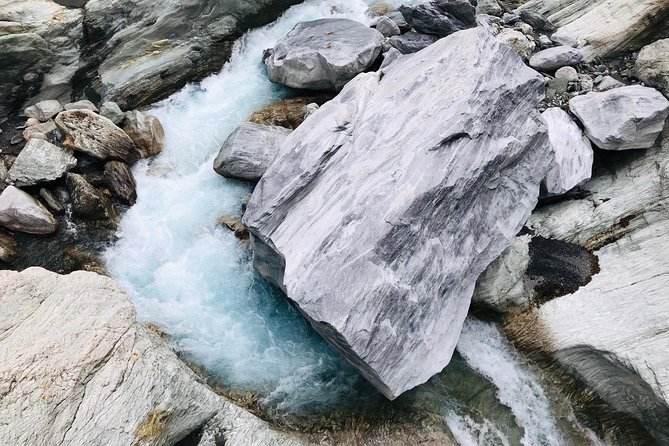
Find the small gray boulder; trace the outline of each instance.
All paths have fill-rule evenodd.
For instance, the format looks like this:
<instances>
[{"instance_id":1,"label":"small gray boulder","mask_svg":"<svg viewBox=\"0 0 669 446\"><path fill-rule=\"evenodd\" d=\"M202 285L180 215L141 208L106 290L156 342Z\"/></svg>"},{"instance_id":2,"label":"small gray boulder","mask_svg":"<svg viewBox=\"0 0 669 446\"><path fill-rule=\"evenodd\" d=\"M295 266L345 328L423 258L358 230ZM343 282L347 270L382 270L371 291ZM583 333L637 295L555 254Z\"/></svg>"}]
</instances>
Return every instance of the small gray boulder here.
<instances>
[{"instance_id":1,"label":"small gray boulder","mask_svg":"<svg viewBox=\"0 0 669 446\"><path fill-rule=\"evenodd\" d=\"M42 122L46 121L57 115L57 114L63 110L62 104L56 100L47 100L36 103L35 105L29 107L24 110L24 114L29 118L35 118Z\"/></svg>"},{"instance_id":2,"label":"small gray boulder","mask_svg":"<svg viewBox=\"0 0 669 446\"><path fill-rule=\"evenodd\" d=\"M340 90L347 82L370 67L381 53L384 36L378 31L350 19L321 19L312 21L298 23L291 32L278 42L265 62L269 77L272 82L295 88L319 90Z\"/></svg>"},{"instance_id":3,"label":"small gray boulder","mask_svg":"<svg viewBox=\"0 0 669 446\"><path fill-rule=\"evenodd\" d=\"M569 102L570 111L577 116L584 126L587 137L600 148L606 150L646 149L651 147L662 130L666 119L669 114L669 101L655 89L636 85L612 89L605 92L593 92L572 98Z\"/></svg>"},{"instance_id":4,"label":"small gray boulder","mask_svg":"<svg viewBox=\"0 0 669 446\"><path fill-rule=\"evenodd\" d=\"M69 103L64 106L65 110L78 110L83 109L90 110L97 113L98 109L91 101L87 100L81 100L75 102Z\"/></svg>"},{"instance_id":5,"label":"small gray boulder","mask_svg":"<svg viewBox=\"0 0 669 446\"><path fill-rule=\"evenodd\" d=\"M575 65L582 60L582 54L578 49L563 45L545 49L536 53L530 58L529 63L531 67L541 71L551 72L565 66Z\"/></svg>"},{"instance_id":6,"label":"small gray boulder","mask_svg":"<svg viewBox=\"0 0 669 446\"><path fill-rule=\"evenodd\" d=\"M214 170L219 174L225 177L253 181L259 180L265 172L275 157L283 141L292 131L281 127L261 125L252 123L243 123L227 138L214 162Z\"/></svg>"},{"instance_id":7,"label":"small gray boulder","mask_svg":"<svg viewBox=\"0 0 669 446\"><path fill-rule=\"evenodd\" d=\"M636 61L635 70L638 77L640 79L648 85L657 88L669 97L669 39L663 39L646 46L640 51Z\"/></svg>"},{"instance_id":8,"label":"small gray boulder","mask_svg":"<svg viewBox=\"0 0 669 446\"><path fill-rule=\"evenodd\" d=\"M433 1L415 6L407 5L402 5L399 9L407 21L417 32L422 33L435 35L439 37L444 37L461 30L476 27L476 7L468 0L433 0Z\"/></svg>"},{"instance_id":9,"label":"small gray boulder","mask_svg":"<svg viewBox=\"0 0 669 446\"><path fill-rule=\"evenodd\" d=\"M376 24L376 28L383 36L388 37L396 36L401 34L400 28L393 20L386 16L381 16L378 20Z\"/></svg>"},{"instance_id":10,"label":"small gray boulder","mask_svg":"<svg viewBox=\"0 0 669 446\"><path fill-rule=\"evenodd\" d=\"M120 125L125 118L124 112L120 109L119 105L115 102L108 101L103 103L100 107L100 114L105 117L109 119L116 125Z\"/></svg>"}]
</instances>

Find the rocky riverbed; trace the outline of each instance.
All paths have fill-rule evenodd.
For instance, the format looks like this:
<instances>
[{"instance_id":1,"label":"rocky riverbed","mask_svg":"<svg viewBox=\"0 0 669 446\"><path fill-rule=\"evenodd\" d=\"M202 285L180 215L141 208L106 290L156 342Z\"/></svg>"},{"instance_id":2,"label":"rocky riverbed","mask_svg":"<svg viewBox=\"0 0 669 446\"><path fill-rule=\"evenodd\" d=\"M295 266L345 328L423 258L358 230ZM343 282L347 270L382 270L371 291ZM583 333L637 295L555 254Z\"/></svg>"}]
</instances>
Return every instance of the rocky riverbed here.
<instances>
[{"instance_id":1,"label":"rocky riverbed","mask_svg":"<svg viewBox=\"0 0 669 446\"><path fill-rule=\"evenodd\" d=\"M0 403L2 444L296 445L301 444L648 445L668 443L666 274L666 152L669 146L669 53L667 49L669 6L665 1L581 0L263 1L217 3L0 0L0 167L0 266L0 296Z\"/></svg>"}]
</instances>

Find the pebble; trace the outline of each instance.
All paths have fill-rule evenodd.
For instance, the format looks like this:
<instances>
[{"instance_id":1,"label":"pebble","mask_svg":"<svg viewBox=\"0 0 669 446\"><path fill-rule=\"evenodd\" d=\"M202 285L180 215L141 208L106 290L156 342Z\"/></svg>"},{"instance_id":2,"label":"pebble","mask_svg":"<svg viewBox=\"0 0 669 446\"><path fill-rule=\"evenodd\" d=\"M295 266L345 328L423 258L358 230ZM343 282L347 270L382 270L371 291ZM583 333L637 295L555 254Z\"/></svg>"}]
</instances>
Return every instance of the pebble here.
<instances>
[{"instance_id":1,"label":"pebble","mask_svg":"<svg viewBox=\"0 0 669 446\"><path fill-rule=\"evenodd\" d=\"M579 78L578 72L574 68L569 66L565 66L557 70L554 77L567 80L569 82L578 82Z\"/></svg>"}]
</instances>

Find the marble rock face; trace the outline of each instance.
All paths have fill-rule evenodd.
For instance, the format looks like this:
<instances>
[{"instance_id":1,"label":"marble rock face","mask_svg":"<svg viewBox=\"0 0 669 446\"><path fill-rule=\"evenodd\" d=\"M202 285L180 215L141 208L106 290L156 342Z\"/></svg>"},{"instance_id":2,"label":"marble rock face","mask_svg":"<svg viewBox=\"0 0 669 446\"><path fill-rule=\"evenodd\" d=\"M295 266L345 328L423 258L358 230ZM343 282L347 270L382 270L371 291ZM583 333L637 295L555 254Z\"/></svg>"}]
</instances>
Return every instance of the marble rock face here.
<instances>
[{"instance_id":1,"label":"marble rock face","mask_svg":"<svg viewBox=\"0 0 669 446\"><path fill-rule=\"evenodd\" d=\"M590 142L578 126L564 110L554 107L543 112L542 116L547 124L549 137L554 156L554 161L551 166L544 183L549 194L562 194L570 190L591 177L594 154Z\"/></svg>"},{"instance_id":2,"label":"marble rock face","mask_svg":"<svg viewBox=\"0 0 669 446\"><path fill-rule=\"evenodd\" d=\"M214 162L214 170L219 174L225 177L253 181L259 180L265 172L276 155L280 146L291 131L282 127L261 125L248 122L241 125L231 133L224 143Z\"/></svg>"},{"instance_id":3,"label":"marble rock face","mask_svg":"<svg viewBox=\"0 0 669 446\"><path fill-rule=\"evenodd\" d=\"M109 278L81 270L64 277L37 267L20 272L0 270L0 388L3 396L0 400L0 444L41 446L60 445L147 445L162 446L173 445L206 423L216 428L218 441L232 446L259 445L285 446L300 444L271 430L265 422L216 395L176 356L161 338L137 321L131 299Z\"/></svg>"},{"instance_id":4,"label":"marble rock face","mask_svg":"<svg viewBox=\"0 0 669 446\"><path fill-rule=\"evenodd\" d=\"M669 301L666 297L666 290L669 285L669 265L666 261L666 254L669 249L669 163L669 126L665 126L661 144L650 149L643 156L625 159L604 169L584 185L591 193L586 198L565 201L542 208L534 213L527 225L539 235L572 242L595 251L598 258L600 272L593 277L591 282L571 294L549 301L534 311L528 333L540 333L539 338L531 341L545 346L556 359L598 394L604 401L641 422L659 445L669 442L669 354Z\"/></svg>"},{"instance_id":5,"label":"marble rock face","mask_svg":"<svg viewBox=\"0 0 669 446\"><path fill-rule=\"evenodd\" d=\"M299 23L283 38L277 42L270 55L265 61L269 78L273 82L294 88L322 90L339 90L350 80L370 67L381 53L384 37L380 32L353 20L328 18Z\"/></svg>"},{"instance_id":6,"label":"marble rock face","mask_svg":"<svg viewBox=\"0 0 669 446\"><path fill-rule=\"evenodd\" d=\"M77 161L70 150L64 149L54 145L46 141L38 139L30 139L27 143L14 162L8 173L9 179L18 187L35 185L44 182L56 180L62 176L76 165Z\"/></svg>"},{"instance_id":7,"label":"marble rock face","mask_svg":"<svg viewBox=\"0 0 669 446\"><path fill-rule=\"evenodd\" d=\"M584 126L586 134L591 141L601 149L609 150L645 149L652 146L661 132L669 113L669 101L661 93L654 89L637 85L616 88L603 92L594 92L572 98L569 102L570 111L577 116Z\"/></svg>"},{"instance_id":8,"label":"marble rock face","mask_svg":"<svg viewBox=\"0 0 669 446\"><path fill-rule=\"evenodd\" d=\"M598 57L605 58L635 50L656 39L669 36L669 29L666 25L669 20L669 2L662 0L531 0L520 7L521 11L526 9L539 13L545 17L558 28L551 38L556 41L577 43L581 48L584 59L589 62Z\"/></svg>"},{"instance_id":9,"label":"marble rock face","mask_svg":"<svg viewBox=\"0 0 669 446\"><path fill-rule=\"evenodd\" d=\"M256 268L271 281L281 287L311 322L370 382L391 399L429 379L449 363L467 312L477 277L505 249L533 210L551 159L546 128L536 108L544 93L543 77L525 65L512 49L481 28L457 32L420 52L397 59L381 72L358 75L336 98L322 106L287 138L272 164L255 189L243 220L253 235Z\"/></svg>"}]
</instances>

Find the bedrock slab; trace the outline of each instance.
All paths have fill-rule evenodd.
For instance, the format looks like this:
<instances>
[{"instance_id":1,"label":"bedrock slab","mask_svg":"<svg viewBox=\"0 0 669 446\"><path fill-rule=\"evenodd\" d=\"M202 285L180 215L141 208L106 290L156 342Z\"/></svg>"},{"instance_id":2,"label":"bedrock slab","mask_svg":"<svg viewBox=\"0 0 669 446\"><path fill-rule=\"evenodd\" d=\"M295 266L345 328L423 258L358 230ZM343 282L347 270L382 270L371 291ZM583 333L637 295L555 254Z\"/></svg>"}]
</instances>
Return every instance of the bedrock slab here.
<instances>
[{"instance_id":1,"label":"bedrock slab","mask_svg":"<svg viewBox=\"0 0 669 446\"><path fill-rule=\"evenodd\" d=\"M399 58L381 72L358 75L337 97L320 108L285 140L275 159L256 188L243 219L253 234L256 268L271 281L281 287L312 323L365 377L390 399L426 381L449 363L467 313L477 276L504 250L533 210L551 159L546 128L535 108L544 94L543 77L525 65L512 49L481 28L456 33L413 55Z\"/></svg>"}]
</instances>

